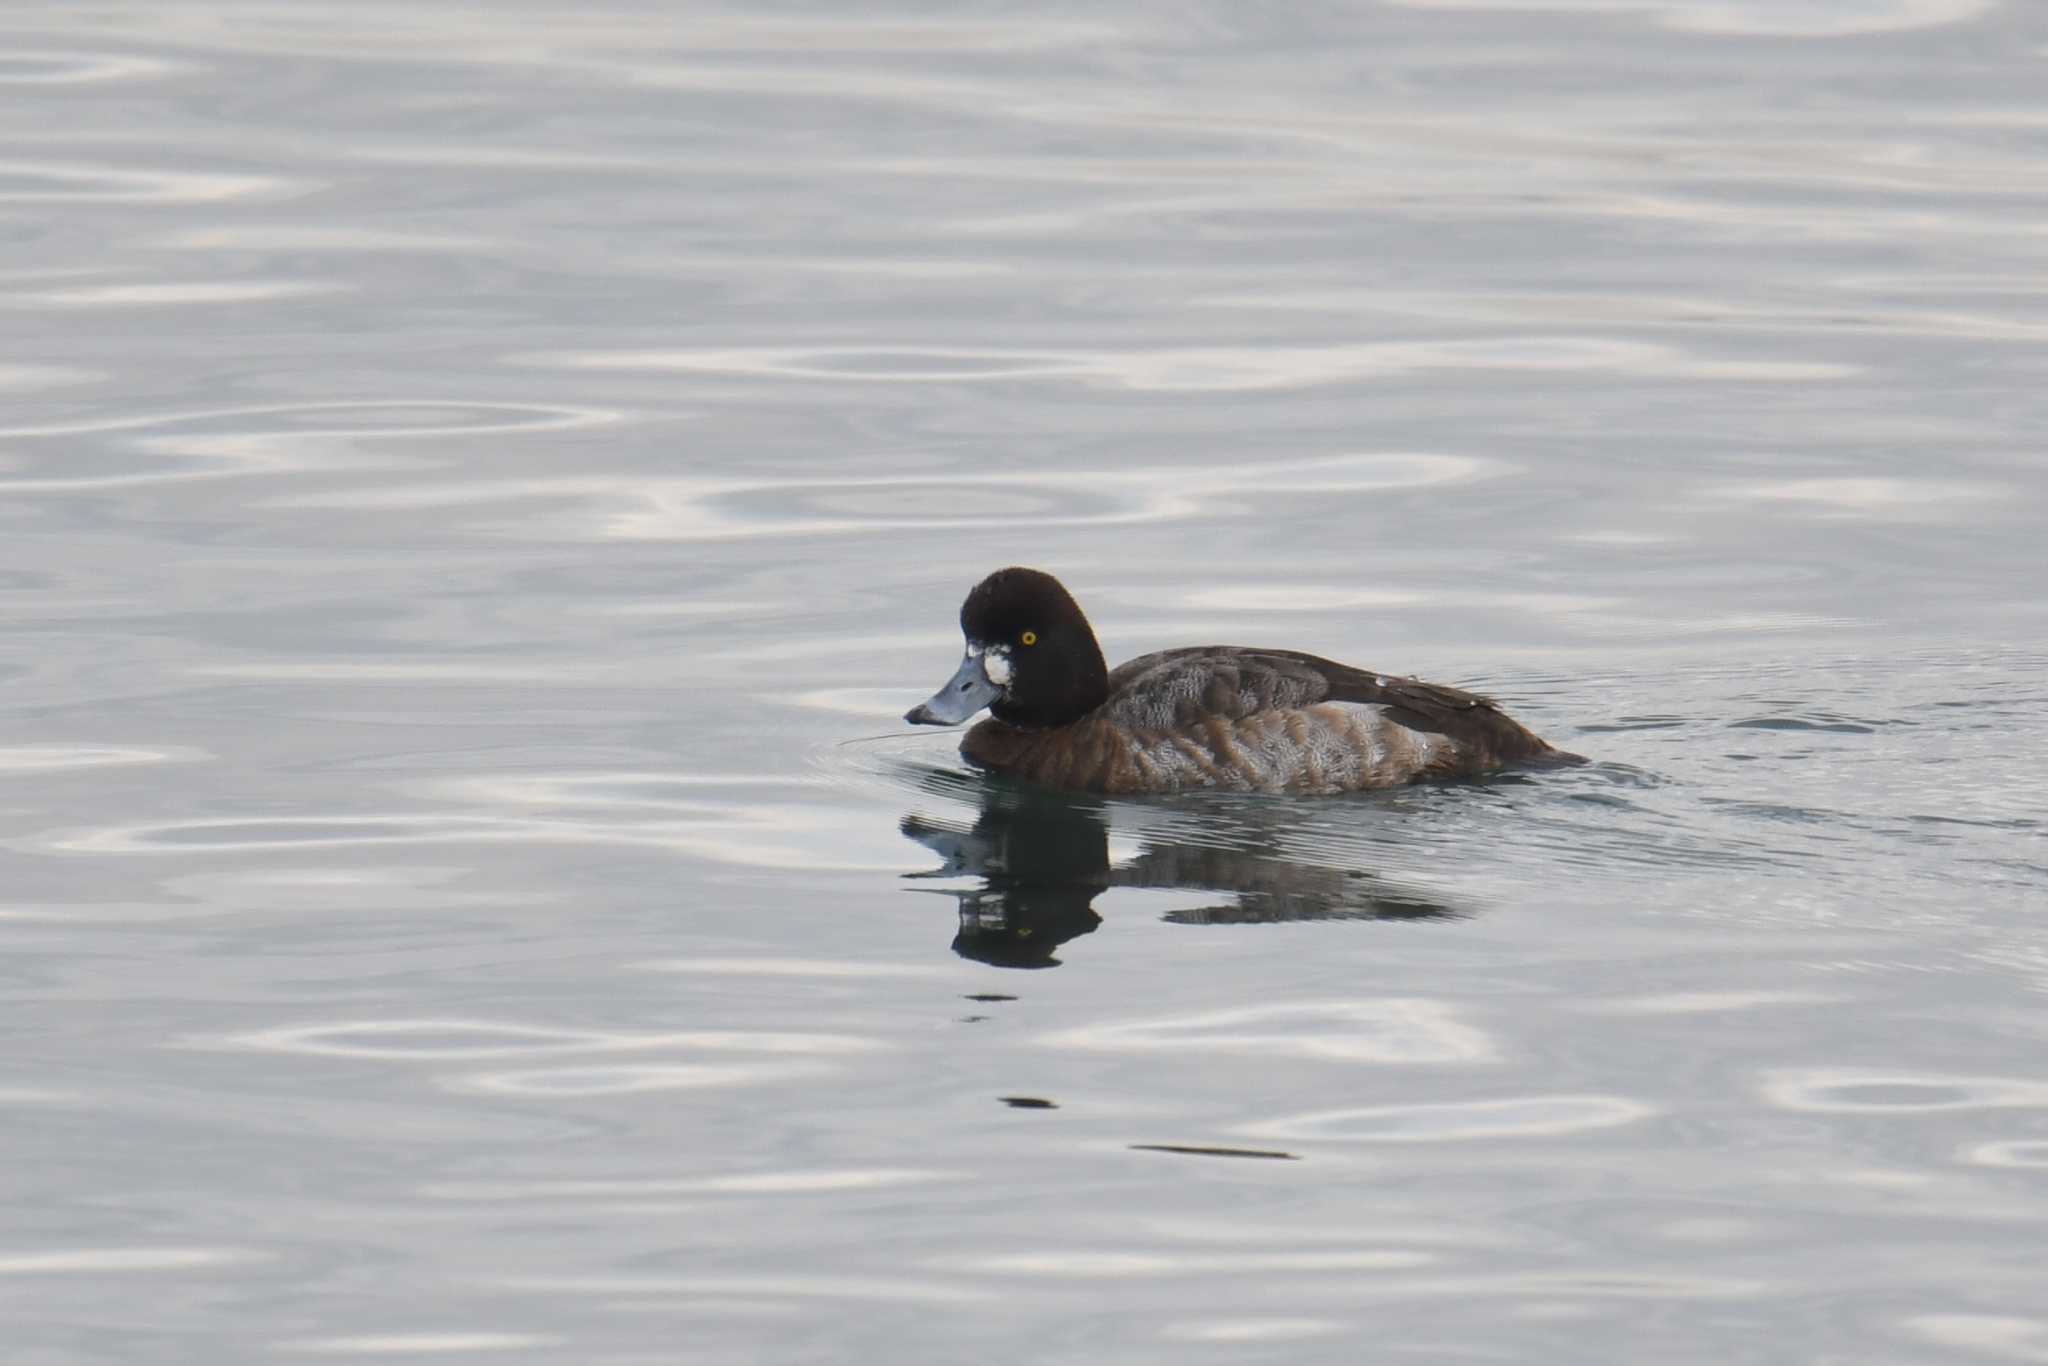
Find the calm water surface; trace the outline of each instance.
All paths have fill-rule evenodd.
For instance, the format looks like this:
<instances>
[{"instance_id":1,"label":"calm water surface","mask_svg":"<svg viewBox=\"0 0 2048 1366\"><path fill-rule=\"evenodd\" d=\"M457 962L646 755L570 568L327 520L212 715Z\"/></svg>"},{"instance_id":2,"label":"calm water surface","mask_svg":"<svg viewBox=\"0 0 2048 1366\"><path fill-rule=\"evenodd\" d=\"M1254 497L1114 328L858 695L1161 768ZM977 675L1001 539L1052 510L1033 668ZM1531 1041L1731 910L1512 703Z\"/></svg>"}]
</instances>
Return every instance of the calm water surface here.
<instances>
[{"instance_id":1,"label":"calm water surface","mask_svg":"<svg viewBox=\"0 0 2048 1366\"><path fill-rule=\"evenodd\" d=\"M13 4L0 13L0 1011L0 1306L10 1363L407 1359L638 1362L2048 1361L2048 610L2048 231L2048 9L2015 0L1414 0L1310 14L1231 4L949 9L277 3ZM1113 660L1174 643L1281 644L1491 691L1588 768L1341 800L1079 802L988 784L898 717L952 669L959 596L1011 561L1057 570L1090 608Z\"/></svg>"}]
</instances>

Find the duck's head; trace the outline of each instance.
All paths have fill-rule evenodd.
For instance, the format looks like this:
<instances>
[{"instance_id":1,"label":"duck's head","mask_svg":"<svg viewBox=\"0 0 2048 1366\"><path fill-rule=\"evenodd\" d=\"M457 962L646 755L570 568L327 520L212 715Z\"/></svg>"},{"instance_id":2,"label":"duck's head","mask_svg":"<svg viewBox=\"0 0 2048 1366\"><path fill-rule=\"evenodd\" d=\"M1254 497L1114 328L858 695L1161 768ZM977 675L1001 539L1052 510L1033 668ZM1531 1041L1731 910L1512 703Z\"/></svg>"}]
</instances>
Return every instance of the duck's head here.
<instances>
[{"instance_id":1,"label":"duck's head","mask_svg":"<svg viewBox=\"0 0 2048 1366\"><path fill-rule=\"evenodd\" d=\"M1029 568L1006 568L989 575L968 594L959 616L967 653L955 675L927 701L906 713L905 720L914 724L949 725L965 721L986 706L1002 723L1029 729L1052 728L1078 719L1099 706L1107 698L1107 668L1088 620L1065 588L1051 575Z\"/></svg>"}]
</instances>

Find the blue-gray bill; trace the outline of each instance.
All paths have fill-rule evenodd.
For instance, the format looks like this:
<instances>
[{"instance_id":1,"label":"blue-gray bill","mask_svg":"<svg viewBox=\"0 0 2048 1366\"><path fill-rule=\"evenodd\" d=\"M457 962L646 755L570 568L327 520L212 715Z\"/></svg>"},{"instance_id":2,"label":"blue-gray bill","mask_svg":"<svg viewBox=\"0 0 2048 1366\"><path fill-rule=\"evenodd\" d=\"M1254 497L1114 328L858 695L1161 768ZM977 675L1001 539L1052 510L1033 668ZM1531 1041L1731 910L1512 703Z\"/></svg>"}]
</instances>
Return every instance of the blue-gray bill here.
<instances>
[{"instance_id":1,"label":"blue-gray bill","mask_svg":"<svg viewBox=\"0 0 2048 1366\"><path fill-rule=\"evenodd\" d=\"M907 712L904 719L911 724L950 725L963 722L998 698L1003 689L987 676L984 652L975 652L967 655L953 677L928 700Z\"/></svg>"}]
</instances>

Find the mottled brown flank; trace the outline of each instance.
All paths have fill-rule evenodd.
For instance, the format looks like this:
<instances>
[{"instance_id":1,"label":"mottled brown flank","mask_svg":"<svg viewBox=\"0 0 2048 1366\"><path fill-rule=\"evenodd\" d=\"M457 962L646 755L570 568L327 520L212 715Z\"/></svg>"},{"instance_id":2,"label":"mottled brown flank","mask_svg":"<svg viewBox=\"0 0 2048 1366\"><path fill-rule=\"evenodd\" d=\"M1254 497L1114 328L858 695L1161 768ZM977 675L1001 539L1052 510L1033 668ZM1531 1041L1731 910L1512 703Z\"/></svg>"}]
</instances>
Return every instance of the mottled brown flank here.
<instances>
[{"instance_id":1,"label":"mottled brown flank","mask_svg":"<svg viewBox=\"0 0 2048 1366\"><path fill-rule=\"evenodd\" d=\"M1310 794L1327 794L1478 774L1515 762L1558 753L1483 697L1419 680L1374 674L1295 652L1234 647L1199 647L1140 656L1112 672L1105 703L1071 724L1033 731L990 718L969 730L962 753L980 765L1050 786L1112 794L1159 793L1201 788Z\"/></svg>"}]
</instances>

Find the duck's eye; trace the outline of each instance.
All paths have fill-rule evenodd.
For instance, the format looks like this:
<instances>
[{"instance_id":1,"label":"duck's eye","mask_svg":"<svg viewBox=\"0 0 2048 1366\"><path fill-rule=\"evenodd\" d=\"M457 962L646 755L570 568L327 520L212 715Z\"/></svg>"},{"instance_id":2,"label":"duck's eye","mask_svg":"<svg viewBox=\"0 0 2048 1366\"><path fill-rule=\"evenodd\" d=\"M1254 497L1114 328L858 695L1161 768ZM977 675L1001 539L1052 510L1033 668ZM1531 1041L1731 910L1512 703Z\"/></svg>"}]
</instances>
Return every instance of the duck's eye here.
<instances>
[{"instance_id":1,"label":"duck's eye","mask_svg":"<svg viewBox=\"0 0 2048 1366\"><path fill-rule=\"evenodd\" d=\"M1023 645L1031 646L1036 644L1038 637L1034 631L1026 630L1021 634L1020 640Z\"/></svg>"}]
</instances>

